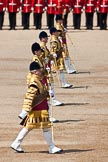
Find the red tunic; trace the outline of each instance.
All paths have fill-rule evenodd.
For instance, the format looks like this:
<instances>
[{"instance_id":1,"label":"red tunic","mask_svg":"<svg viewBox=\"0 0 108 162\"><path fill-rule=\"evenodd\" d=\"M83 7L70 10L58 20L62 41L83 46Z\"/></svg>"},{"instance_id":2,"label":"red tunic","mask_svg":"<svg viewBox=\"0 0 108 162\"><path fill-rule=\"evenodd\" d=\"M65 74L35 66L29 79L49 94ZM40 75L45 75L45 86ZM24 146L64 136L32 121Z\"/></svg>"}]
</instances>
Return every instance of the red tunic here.
<instances>
[{"instance_id":1,"label":"red tunic","mask_svg":"<svg viewBox=\"0 0 108 162\"><path fill-rule=\"evenodd\" d=\"M72 10L72 0L64 0L64 9L66 13L69 13L70 11L71 8Z\"/></svg>"},{"instance_id":2,"label":"red tunic","mask_svg":"<svg viewBox=\"0 0 108 162\"><path fill-rule=\"evenodd\" d=\"M99 12L102 13L108 13L108 0L98 0L98 6L97 7L99 8Z\"/></svg>"},{"instance_id":3,"label":"red tunic","mask_svg":"<svg viewBox=\"0 0 108 162\"><path fill-rule=\"evenodd\" d=\"M31 12L32 2L32 0L23 0L22 3L22 11L23 13L27 13Z\"/></svg>"},{"instance_id":4,"label":"red tunic","mask_svg":"<svg viewBox=\"0 0 108 162\"><path fill-rule=\"evenodd\" d=\"M44 11L44 9L46 5L45 0L33 0L32 5L32 6L34 9L34 13L43 13Z\"/></svg>"},{"instance_id":5,"label":"red tunic","mask_svg":"<svg viewBox=\"0 0 108 162\"><path fill-rule=\"evenodd\" d=\"M6 7L6 0L0 0L0 12L3 12L5 7Z\"/></svg>"},{"instance_id":6,"label":"red tunic","mask_svg":"<svg viewBox=\"0 0 108 162\"><path fill-rule=\"evenodd\" d=\"M96 0L85 0L85 12L90 13L95 12L96 7L97 3Z\"/></svg>"},{"instance_id":7,"label":"red tunic","mask_svg":"<svg viewBox=\"0 0 108 162\"><path fill-rule=\"evenodd\" d=\"M74 14L78 14L82 13L82 9L84 5L84 0L73 0L73 12Z\"/></svg>"},{"instance_id":8,"label":"red tunic","mask_svg":"<svg viewBox=\"0 0 108 162\"><path fill-rule=\"evenodd\" d=\"M6 0L6 7L8 8L8 12L18 12L18 9L20 6L21 5L20 0Z\"/></svg>"},{"instance_id":9,"label":"red tunic","mask_svg":"<svg viewBox=\"0 0 108 162\"><path fill-rule=\"evenodd\" d=\"M55 7L56 3L55 5L55 0L48 0L47 3L47 13L50 14L54 14L55 12Z\"/></svg>"},{"instance_id":10,"label":"red tunic","mask_svg":"<svg viewBox=\"0 0 108 162\"><path fill-rule=\"evenodd\" d=\"M55 0L55 5L56 3L55 10L55 14L63 14L64 2L64 0Z\"/></svg>"}]
</instances>

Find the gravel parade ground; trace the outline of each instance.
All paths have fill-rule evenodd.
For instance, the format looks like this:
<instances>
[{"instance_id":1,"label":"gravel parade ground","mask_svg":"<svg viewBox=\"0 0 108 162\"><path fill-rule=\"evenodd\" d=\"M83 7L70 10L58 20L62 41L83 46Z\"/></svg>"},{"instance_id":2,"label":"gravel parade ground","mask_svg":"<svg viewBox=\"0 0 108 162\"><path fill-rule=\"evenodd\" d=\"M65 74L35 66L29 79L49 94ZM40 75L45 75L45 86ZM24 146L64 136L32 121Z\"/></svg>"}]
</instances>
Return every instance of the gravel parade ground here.
<instances>
[{"instance_id":1,"label":"gravel parade ground","mask_svg":"<svg viewBox=\"0 0 108 162\"><path fill-rule=\"evenodd\" d=\"M59 123L54 123L53 127L54 129L54 140L56 145L64 150L62 154L56 154L54 155L48 154L48 148L43 136L42 130L33 130L26 136L22 143L22 147L26 152L23 154L18 154L9 147L22 127L19 125L20 121L17 115L21 112L24 96L26 92L26 76L28 72L28 68L32 57L31 44L35 42L39 42L38 34L44 29L49 35L49 32L46 26L46 14L43 15L43 22L42 30L35 30L31 22L30 30L22 30L20 23L20 14L18 14L18 25L15 31L9 31L8 20L8 15L6 14L3 30L0 33L0 104L0 162L56 162L108 162L108 86L108 31L104 30L100 31L96 26L96 14L94 21L94 30L86 30L84 24L85 20L84 13L82 16L82 23L81 30L73 30L71 14L69 15L67 37L68 46L72 63L74 63L77 70L77 74L66 74L67 81L74 86L70 89L63 89L59 87L57 78L55 75L55 88L57 100L64 102L64 106L53 107L53 114L55 118L59 120ZM71 37L73 44L73 46L70 40Z\"/></svg>"}]
</instances>

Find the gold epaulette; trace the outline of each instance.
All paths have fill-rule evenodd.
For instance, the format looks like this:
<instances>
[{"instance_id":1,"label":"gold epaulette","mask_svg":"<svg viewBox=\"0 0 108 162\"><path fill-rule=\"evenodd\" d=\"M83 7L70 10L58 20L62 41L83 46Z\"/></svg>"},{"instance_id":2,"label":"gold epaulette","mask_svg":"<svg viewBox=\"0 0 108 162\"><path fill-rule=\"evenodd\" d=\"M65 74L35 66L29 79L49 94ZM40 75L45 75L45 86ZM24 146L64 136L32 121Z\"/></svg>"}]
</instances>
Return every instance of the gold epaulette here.
<instances>
[{"instance_id":1,"label":"gold epaulette","mask_svg":"<svg viewBox=\"0 0 108 162\"><path fill-rule=\"evenodd\" d=\"M47 57L49 57L50 53L49 55L49 51L45 43L44 42L40 42L41 49L44 51L42 53L44 58Z\"/></svg>"},{"instance_id":2,"label":"gold epaulette","mask_svg":"<svg viewBox=\"0 0 108 162\"><path fill-rule=\"evenodd\" d=\"M41 82L41 80L42 78L34 74L31 74L31 77L29 85L30 87L32 85L38 87L38 88L41 94L42 91L43 93L43 86Z\"/></svg>"},{"instance_id":3,"label":"gold epaulette","mask_svg":"<svg viewBox=\"0 0 108 162\"><path fill-rule=\"evenodd\" d=\"M38 62L41 67L43 67L43 63L42 65L43 60L41 59L43 59L41 55L41 57L39 57L36 55L34 55L32 59L32 61Z\"/></svg>"}]
</instances>

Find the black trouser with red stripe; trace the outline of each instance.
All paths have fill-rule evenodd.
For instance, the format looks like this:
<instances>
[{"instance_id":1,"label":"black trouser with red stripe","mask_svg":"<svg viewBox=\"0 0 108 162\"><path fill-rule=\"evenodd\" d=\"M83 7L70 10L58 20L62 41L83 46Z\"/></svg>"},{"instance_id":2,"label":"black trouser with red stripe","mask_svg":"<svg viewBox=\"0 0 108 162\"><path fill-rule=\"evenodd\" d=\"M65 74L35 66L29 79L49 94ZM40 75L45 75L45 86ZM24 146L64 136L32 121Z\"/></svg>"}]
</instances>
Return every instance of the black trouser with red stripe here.
<instances>
[{"instance_id":1,"label":"black trouser with red stripe","mask_svg":"<svg viewBox=\"0 0 108 162\"><path fill-rule=\"evenodd\" d=\"M24 13L23 11L22 14L22 25L24 28L25 29L29 29L30 19L30 12Z\"/></svg>"},{"instance_id":2,"label":"black trouser with red stripe","mask_svg":"<svg viewBox=\"0 0 108 162\"><path fill-rule=\"evenodd\" d=\"M52 27L54 27L54 14L47 14L49 13L46 14L47 18L47 25L49 29Z\"/></svg>"},{"instance_id":3,"label":"black trouser with red stripe","mask_svg":"<svg viewBox=\"0 0 108 162\"><path fill-rule=\"evenodd\" d=\"M75 14L74 12L73 17L73 23L74 29L80 29L81 23L81 14L79 13L80 14Z\"/></svg>"},{"instance_id":4,"label":"black trouser with red stripe","mask_svg":"<svg viewBox=\"0 0 108 162\"><path fill-rule=\"evenodd\" d=\"M41 29L42 23L42 13L34 13L34 24L36 28L37 29Z\"/></svg>"},{"instance_id":5,"label":"black trouser with red stripe","mask_svg":"<svg viewBox=\"0 0 108 162\"><path fill-rule=\"evenodd\" d=\"M106 29L107 27L107 13L100 13L100 29Z\"/></svg>"},{"instance_id":6,"label":"black trouser with red stripe","mask_svg":"<svg viewBox=\"0 0 108 162\"><path fill-rule=\"evenodd\" d=\"M10 29L15 29L16 23L16 12L9 12L9 21Z\"/></svg>"},{"instance_id":7,"label":"black trouser with red stripe","mask_svg":"<svg viewBox=\"0 0 108 162\"><path fill-rule=\"evenodd\" d=\"M93 19L94 13L93 12L89 13L86 12L85 15L86 13L86 25L87 29L92 29L93 27Z\"/></svg>"}]
</instances>

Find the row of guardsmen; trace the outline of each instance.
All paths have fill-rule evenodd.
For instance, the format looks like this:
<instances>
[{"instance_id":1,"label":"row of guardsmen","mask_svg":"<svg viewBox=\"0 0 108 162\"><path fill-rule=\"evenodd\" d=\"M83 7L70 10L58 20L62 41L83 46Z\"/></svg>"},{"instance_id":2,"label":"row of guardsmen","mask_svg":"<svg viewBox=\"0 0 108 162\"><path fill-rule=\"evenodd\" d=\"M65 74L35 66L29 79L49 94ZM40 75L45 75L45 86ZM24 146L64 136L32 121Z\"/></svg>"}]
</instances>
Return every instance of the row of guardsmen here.
<instances>
[{"instance_id":1,"label":"row of guardsmen","mask_svg":"<svg viewBox=\"0 0 108 162\"><path fill-rule=\"evenodd\" d=\"M42 25L42 15L45 11L46 12L47 18L47 24L48 28L52 28L50 27L54 26L54 16L58 14L60 14L63 16L64 22L64 26L67 27L68 14L71 12L73 13L73 23L74 29L80 29L81 23L81 15L84 11L86 20L85 24L87 29L93 29L93 20L94 14L96 11L97 17L97 26L99 26L101 30L102 29L107 29L107 24L108 4L108 0L0 0L0 29L2 29L4 22L4 18L5 12L8 12L9 16L9 22L10 30L13 29L15 29L16 25L16 16L18 12L21 12L22 22L23 29L29 29L30 23L30 15L33 11L33 18L34 22L33 23L36 28L37 29L41 29Z\"/></svg>"}]
</instances>

